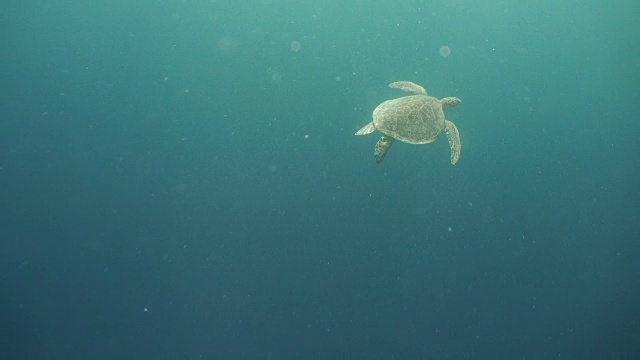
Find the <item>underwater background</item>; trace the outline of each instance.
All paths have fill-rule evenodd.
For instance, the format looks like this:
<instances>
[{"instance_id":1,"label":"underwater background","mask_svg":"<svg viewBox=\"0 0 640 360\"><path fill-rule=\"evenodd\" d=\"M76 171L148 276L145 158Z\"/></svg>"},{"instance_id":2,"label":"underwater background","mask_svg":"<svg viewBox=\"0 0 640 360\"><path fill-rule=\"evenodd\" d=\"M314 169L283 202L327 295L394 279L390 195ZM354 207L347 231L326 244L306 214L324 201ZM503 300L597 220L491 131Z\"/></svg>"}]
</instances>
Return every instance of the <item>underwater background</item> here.
<instances>
[{"instance_id":1,"label":"underwater background","mask_svg":"<svg viewBox=\"0 0 640 360\"><path fill-rule=\"evenodd\" d=\"M7 0L0 5L0 112L0 359L640 359L640 190L640 21L638 1L427 1L157 0L75 1ZM381 133L354 137L380 102L406 94L386 85L399 80L418 82L434 97L458 96L463 103L445 115L458 126L462 142L461 160L452 167L446 135L429 145L395 144L381 165L374 162L373 148Z\"/></svg>"}]
</instances>

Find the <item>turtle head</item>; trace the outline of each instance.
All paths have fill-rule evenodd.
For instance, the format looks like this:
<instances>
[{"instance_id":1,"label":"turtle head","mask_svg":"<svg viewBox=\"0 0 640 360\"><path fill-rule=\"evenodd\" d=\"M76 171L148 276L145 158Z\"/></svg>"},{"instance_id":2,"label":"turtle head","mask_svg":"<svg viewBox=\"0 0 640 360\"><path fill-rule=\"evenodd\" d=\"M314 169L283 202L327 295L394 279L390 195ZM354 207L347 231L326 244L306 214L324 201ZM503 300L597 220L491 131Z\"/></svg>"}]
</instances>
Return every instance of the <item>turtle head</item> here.
<instances>
[{"instance_id":1,"label":"turtle head","mask_svg":"<svg viewBox=\"0 0 640 360\"><path fill-rule=\"evenodd\" d=\"M446 110L454 107L460 104L461 102L460 98L454 97L447 97L440 100L441 105L443 110Z\"/></svg>"}]
</instances>

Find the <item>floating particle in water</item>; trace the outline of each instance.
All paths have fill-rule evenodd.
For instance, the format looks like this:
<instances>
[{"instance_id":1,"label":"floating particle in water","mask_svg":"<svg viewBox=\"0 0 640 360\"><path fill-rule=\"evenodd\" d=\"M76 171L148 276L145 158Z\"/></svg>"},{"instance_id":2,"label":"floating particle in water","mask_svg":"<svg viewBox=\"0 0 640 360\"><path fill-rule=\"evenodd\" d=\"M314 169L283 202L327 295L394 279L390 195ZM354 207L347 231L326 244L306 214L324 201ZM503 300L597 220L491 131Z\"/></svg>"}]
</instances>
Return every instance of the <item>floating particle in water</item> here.
<instances>
[{"instance_id":1,"label":"floating particle in water","mask_svg":"<svg viewBox=\"0 0 640 360\"><path fill-rule=\"evenodd\" d=\"M268 68L267 71L267 78L273 82L278 82L280 81L282 77L279 71L273 68Z\"/></svg>"},{"instance_id":2,"label":"floating particle in water","mask_svg":"<svg viewBox=\"0 0 640 360\"><path fill-rule=\"evenodd\" d=\"M444 45L445 46L441 46L439 50L439 54L443 57L447 57L450 55L451 51L451 50L448 46Z\"/></svg>"},{"instance_id":3,"label":"floating particle in water","mask_svg":"<svg viewBox=\"0 0 640 360\"><path fill-rule=\"evenodd\" d=\"M219 51L225 55L232 55L239 47L239 41L236 39L232 37L225 36L217 40L216 44Z\"/></svg>"},{"instance_id":4,"label":"floating particle in water","mask_svg":"<svg viewBox=\"0 0 640 360\"><path fill-rule=\"evenodd\" d=\"M300 42L298 41L293 41L290 45L290 47L291 51L296 52L300 51L300 50L302 46Z\"/></svg>"}]
</instances>

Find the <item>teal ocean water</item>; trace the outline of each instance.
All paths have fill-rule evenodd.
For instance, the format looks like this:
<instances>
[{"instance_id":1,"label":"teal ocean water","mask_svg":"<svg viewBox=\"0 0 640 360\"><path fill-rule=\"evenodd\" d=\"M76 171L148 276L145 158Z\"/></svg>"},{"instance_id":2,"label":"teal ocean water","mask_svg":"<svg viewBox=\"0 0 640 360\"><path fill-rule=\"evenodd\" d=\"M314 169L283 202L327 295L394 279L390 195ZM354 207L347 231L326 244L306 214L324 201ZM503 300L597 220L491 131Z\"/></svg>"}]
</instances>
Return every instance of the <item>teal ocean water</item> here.
<instances>
[{"instance_id":1,"label":"teal ocean water","mask_svg":"<svg viewBox=\"0 0 640 360\"><path fill-rule=\"evenodd\" d=\"M640 142L640 4L636 1L420 1L160 0L72 1L8 0L0 5L1 32L0 139L0 359L640 359L640 223ZM462 143L461 159L452 167L446 135L426 146L396 142L382 164L375 164L373 150L380 133L354 137L380 102L405 95L387 84L399 80L419 83L434 97L458 96L463 103L445 114L458 127Z\"/></svg>"}]
</instances>

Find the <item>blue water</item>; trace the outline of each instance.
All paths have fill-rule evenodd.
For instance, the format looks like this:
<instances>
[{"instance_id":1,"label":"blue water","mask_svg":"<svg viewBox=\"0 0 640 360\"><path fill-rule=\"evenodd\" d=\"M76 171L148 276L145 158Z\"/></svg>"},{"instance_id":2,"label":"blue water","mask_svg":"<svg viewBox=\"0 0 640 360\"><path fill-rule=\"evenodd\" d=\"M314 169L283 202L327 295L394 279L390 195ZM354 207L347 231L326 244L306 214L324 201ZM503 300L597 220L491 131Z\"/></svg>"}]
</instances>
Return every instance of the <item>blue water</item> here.
<instances>
[{"instance_id":1,"label":"blue water","mask_svg":"<svg viewBox=\"0 0 640 360\"><path fill-rule=\"evenodd\" d=\"M610 2L558 1L345 1L70 1L10 0L0 4L1 33L0 144L0 359L640 359L640 224L640 142L640 4L632 0ZM380 102L405 94L386 85L397 80L416 81L435 97L458 96L463 104L445 114L458 127L462 141L461 160L452 167L445 135L429 146L396 142L382 164L375 164L372 150L380 134L353 136ZM449 57L439 54L442 46L450 47Z\"/></svg>"}]
</instances>

